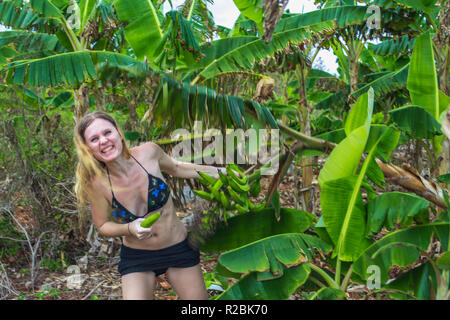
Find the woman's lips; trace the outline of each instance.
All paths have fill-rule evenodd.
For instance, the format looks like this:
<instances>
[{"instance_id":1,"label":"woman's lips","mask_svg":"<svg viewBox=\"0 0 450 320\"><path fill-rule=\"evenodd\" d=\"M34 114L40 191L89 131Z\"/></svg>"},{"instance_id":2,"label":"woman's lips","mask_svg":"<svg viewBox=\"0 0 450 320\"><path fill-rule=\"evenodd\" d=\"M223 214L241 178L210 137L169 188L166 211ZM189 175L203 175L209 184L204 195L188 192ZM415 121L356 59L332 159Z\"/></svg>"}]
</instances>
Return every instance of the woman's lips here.
<instances>
[{"instance_id":1,"label":"woman's lips","mask_svg":"<svg viewBox=\"0 0 450 320\"><path fill-rule=\"evenodd\" d=\"M115 148L112 146L108 146L110 147L107 147L102 150L101 151L102 155L103 154L107 153L113 150Z\"/></svg>"}]
</instances>

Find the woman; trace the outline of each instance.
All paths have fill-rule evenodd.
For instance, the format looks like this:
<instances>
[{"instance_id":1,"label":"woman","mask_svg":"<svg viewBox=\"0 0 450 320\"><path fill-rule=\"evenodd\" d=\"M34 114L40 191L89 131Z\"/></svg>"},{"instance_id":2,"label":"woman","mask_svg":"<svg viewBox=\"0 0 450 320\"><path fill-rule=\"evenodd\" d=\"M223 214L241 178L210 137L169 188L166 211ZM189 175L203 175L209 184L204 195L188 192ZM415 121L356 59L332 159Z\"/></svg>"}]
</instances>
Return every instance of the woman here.
<instances>
[{"instance_id":1,"label":"woman","mask_svg":"<svg viewBox=\"0 0 450 320\"><path fill-rule=\"evenodd\" d=\"M122 131L113 118L104 112L96 111L85 116L75 125L74 140L79 160L77 168L75 189L80 207L84 207L89 199L94 224L100 233L107 237L122 237L123 241L120 254L119 271L122 281L123 299L154 299L155 276L166 273L170 283L180 299L207 299L208 297L199 263L199 251L188 242L186 228L176 215L169 188L162 177L161 170L174 177L189 178L198 178L197 171L202 171L214 176L218 176L218 169L214 167L179 162L169 156L155 143L149 142L128 150ZM139 225L145 218L156 212L161 212L160 219L149 228L143 228Z\"/></svg>"}]
</instances>

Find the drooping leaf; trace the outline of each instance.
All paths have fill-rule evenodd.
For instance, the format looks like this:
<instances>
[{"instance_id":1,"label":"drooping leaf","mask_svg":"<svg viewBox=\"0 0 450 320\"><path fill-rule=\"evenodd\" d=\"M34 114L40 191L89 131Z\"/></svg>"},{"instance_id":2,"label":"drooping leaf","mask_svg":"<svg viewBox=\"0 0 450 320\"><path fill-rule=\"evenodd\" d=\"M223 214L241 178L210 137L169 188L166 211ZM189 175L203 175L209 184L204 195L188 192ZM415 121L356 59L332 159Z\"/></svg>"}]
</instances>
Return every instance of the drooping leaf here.
<instances>
[{"instance_id":1,"label":"drooping leaf","mask_svg":"<svg viewBox=\"0 0 450 320\"><path fill-rule=\"evenodd\" d=\"M14 1L2 1L0 4L0 21L2 25L12 27L16 29L25 29L35 23L39 18L38 14L34 12L29 8L22 8L20 10L15 6Z\"/></svg>"},{"instance_id":2,"label":"drooping leaf","mask_svg":"<svg viewBox=\"0 0 450 320\"><path fill-rule=\"evenodd\" d=\"M19 52L29 53L32 52L49 51L60 52L60 53L65 51L63 47L56 36L44 33L39 33L26 31L16 30L14 31L6 31L0 32L0 46L14 44L14 48Z\"/></svg>"},{"instance_id":3,"label":"drooping leaf","mask_svg":"<svg viewBox=\"0 0 450 320\"><path fill-rule=\"evenodd\" d=\"M389 295L394 298L400 300L413 299L426 300L430 300L432 296L431 292L436 286L436 276L430 262L427 262L406 272L388 284L384 285L382 289L387 289L394 290L393 292L389 292Z\"/></svg>"},{"instance_id":4,"label":"drooping leaf","mask_svg":"<svg viewBox=\"0 0 450 320\"><path fill-rule=\"evenodd\" d=\"M236 216L228 219L226 224L219 226L214 235L206 241L203 247L201 247L202 251L210 252L211 251L222 251L237 248L252 242L274 235L284 233L300 233L309 228L316 218L311 214L305 211L286 208L281 208L280 213L280 221L276 220L273 208L267 208L259 212L252 212L245 214Z\"/></svg>"},{"instance_id":5,"label":"drooping leaf","mask_svg":"<svg viewBox=\"0 0 450 320\"><path fill-rule=\"evenodd\" d=\"M53 55L45 58L15 61L6 66L4 70L8 73L8 77L14 84L27 84L32 87L52 87L64 84L73 87L79 86L83 82L97 79L96 65L105 64L125 70L137 73L149 72L146 65L128 56L110 52L88 51L72 52Z\"/></svg>"},{"instance_id":6,"label":"drooping leaf","mask_svg":"<svg viewBox=\"0 0 450 320\"><path fill-rule=\"evenodd\" d=\"M429 139L434 137L436 135L441 135L440 125L427 110L419 106L412 105L410 106L406 106L392 110L390 112L393 121L400 129L405 131L413 137L418 139L423 138Z\"/></svg>"},{"instance_id":7,"label":"drooping leaf","mask_svg":"<svg viewBox=\"0 0 450 320\"><path fill-rule=\"evenodd\" d=\"M410 39L409 35L404 35L396 39L385 40L377 44L368 43L368 49L372 51L378 55L392 55L403 54L407 53L412 50L416 38Z\"/></svg>"},{"instance_id":8,"label":"drooping leaf","mask_svg":"<svg viewBox=\"0 0 450 320\"><path fill-rule=\"evenodd\" d=\"M279 300L286 299L299 287L306 282L310 272L310 268L305 264L300 264L300 265L287 268L283 267L283 277L262 281L258 281L258 273L254 272L247 275L238 281L216 298L218 300Z\"/></svg>"},{"instance_id":9,"label":"drooping leaf","mask_svg":"<svg viewBox=\"0 0 450 320\"><path fill-rule=\"evenodd\" d=\"M298 265L311 259L318 251L329 252L330 246L318 238L307 234L291 233L284 233L259 240L238 248L223 253L219 258L218 262L230 272L237 273L246 274L250 272L269 272L275 276L280 276L284 266L289 267Z\"/></svg>"},{"instance_id":10,"label":"drooping leaf","mask_svg":"<svg viewBox=\"0 0 450 320\"><path fill-rule=\"evenodd\" d=\"M379 268L380 272L380 278L381 284L385 284L389 278L389 270L393 265L402 266L406 266L416 261L421 251L426 251L430 243L432 234L434 233L442 238L449 235L449 223L436 223L413 226L402 230L392 232L379 240L366 249L354 263L352 267L355 273L366 279L371 275L368 271L369 266L375 266Z\"/></svg>"},{"instance_id":11,"label":"drooping leaf","mask_svg":"<svg viewBox=\"0 0 450 320\"><path fill-rule=\"evenodd\" d=\"M403 226L408 226L414 221L414 217L425 214L427 216L427 207L429 206L429 202L422 198L412 194L397 192L390 192L379 195L373 200L369 201L367 209L368 213L367 228L367 234L374 234L379 232L383 226L390 230L395 228L397 224Z\"/></svg>"}]
</instances>

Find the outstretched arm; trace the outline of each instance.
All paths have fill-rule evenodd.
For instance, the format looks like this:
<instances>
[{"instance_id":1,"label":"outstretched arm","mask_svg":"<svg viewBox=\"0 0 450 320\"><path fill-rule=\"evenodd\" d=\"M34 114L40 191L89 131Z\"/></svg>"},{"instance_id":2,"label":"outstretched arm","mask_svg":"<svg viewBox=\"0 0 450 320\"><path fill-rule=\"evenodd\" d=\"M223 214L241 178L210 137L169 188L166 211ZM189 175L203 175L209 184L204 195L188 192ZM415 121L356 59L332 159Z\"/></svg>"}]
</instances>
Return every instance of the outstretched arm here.
<instances>
[{"instance_id":1,"label":"outstretched arm","mask_svg":"<svg viewBox=\"0 0 450 320\"><path fill-rule=\"evenodd\" d=\"M204 172L216 178L219 178L218 170L226 170L223 168L219 168L212 166L195 164L187 162L180 162L166 154L163 149L156 144L152 143L156 151L155 154L159 161L160 169L165 172L175 177L186 178L198 178L199 176L197 172L198 171Z\"/></svg>"}]
</instances>

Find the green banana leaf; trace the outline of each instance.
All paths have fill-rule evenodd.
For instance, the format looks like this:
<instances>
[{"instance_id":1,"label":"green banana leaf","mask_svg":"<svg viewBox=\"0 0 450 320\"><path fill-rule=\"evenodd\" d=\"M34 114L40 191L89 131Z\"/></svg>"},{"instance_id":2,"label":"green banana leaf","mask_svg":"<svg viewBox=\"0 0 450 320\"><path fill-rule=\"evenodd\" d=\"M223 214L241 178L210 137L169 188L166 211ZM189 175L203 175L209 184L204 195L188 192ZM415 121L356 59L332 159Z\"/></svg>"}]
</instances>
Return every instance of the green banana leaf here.
<instances>
[{"instance_id":1,"label":"green banana leaf","mask_svg":"<svg viewBox=\"0 0 450 320\"><path fill-rule=\"evenodd\" d=\"M2 1L0 4L0 21L2 25L12 27L15 29L26 29L37 21L39 17L37 13L33 12L30 8L23 8L20 10L15 6L14 1Z\"/></svg>"},{"instance_id":2,"label":"green banana leaf","mask_svg":"<svg viewBox=\"0 0 450 320\"><path fill-rule=\"evenodd\" d=\"M233 0L234 3L239 10L243 16L255 22L258 28L261 35L262 35L264 31L263 26L263 5L262 1L258 0Z\"/></svg>"},{"instance_id":3,"label":"green banana leaf","mask_svg":"<svg viewBox=\"0 0 450 320\"><path fill-rule=\"evenodd\" d=\"M286 208L281 208L280 213L280 221L275 220L274 208L268 208L258 212L252 212L245 214L236 216L228 219L226 224L219 226L214 235L206 241L201 250L207 252L216 252L238 248L247 244L273 235L285 233L300 233L305 231L318 219L313 215L305 211Z\"/></svg>"},{"instance_id":4,"label":"green banana leaf","mask_svg":"<svg viewBox=\"0 0 450 320\"><path fill-rule=\"evenodd\" d=\"M310 25L326 21L334 21L337 28L342 28L349 25L365 23L365 22L370 15L367 11L367 7L359 6L347 5L349 6L341 6L326 8L309 12L307 13L294 15L280 20L275 29L275 32L281 32L287 30Z\"/></svg>"},{"instance_id":5,"label":"green banana leaf","mask_svg":"<svg viewBox=\"0 0 450 320\"><path fill-rule=\"evenodd\" d=\"M36 12L40 13L43 17L50 18L62 19L65 17L64 16L60 10L50 1L46 0L31 0L30 2L31 6Z\"/></svg>"},{"instance_id":6,"label":"green banana leaf","mask_svg":"<svg viewBox=\"0 0 450 320\"><path fill-rule=\"evenodd\" d=\"M428 218L428 212L427 207L430 205L428 201L415 195L401 192L389 192L380 195L368 202L367 207L368 216L367 223L367 235L375 234L381 231L382 227L385 227L389 230L395 229L396 225L407 226L414 222L414 217L423 217Z\"/></svg>"},{"instance_id":7,"label":"green banana leaf","mask_svg":"<svg viewBox=\"0 0 450 320\"><path fill-rule=\"evenodd\" d=\"M440 126L438 122L426 109L419 106L411 105L409 106L405 106L390 111L390 113L392 120L401 130L405 131L413 137L419 139L423 138L428 139L432 138L437 135L441 135L442 133Z\"/></svg>"},{"instance_id":8,"label":"green banana leaf","mask_svg":"<svg viewBox=\"0 0 450 320\"><path fill-rule=\"evenodd\" d=\"M262 123L267 124L273 128L278 128L276 120L266 106L261 106L256 101L252 101L233 96L217 94L214 90L203 86L197 86L186 83L181 83L167 76L161 76L160 87L154 98L154 119L156 124L164 123L168 117L175 119L178 126L183 125L176 120L183 120L178 116L184 113L185 122L189 123L188 119L192 122L196 119L204 119L211 115L220 115L212 119L218 122L231 124L247 130L247 117L251 117L245 112L246 108L255 112L258 120ZM170 109L168 106L168 101L170 101ZM167 89L163 90L166 84Z\"/></svg>"},{"instance_id":9,"label":"green banana leaf","mask_svg":"<svg viewBox=\"0 0 450 320\"><path fill-rule=\"evenodd\" d=\"M129 1L125 0L116 0L114 4L116 9L117 14L120 21L129 23L124 30L125 37L139 60L143 60L145 56L150 61L160 53L155 51L160 46L160 42L163 37L163 33L161 29L157 10L153 5L152 1L142 0Z\"/></svg>"},{"instance_id":10,"label":"green banana leaf","mask_svg":"<svg viewBox=\"0 0 450 320\"><path fill-rule=\"evenodd\" d=\"M393 298L399 300L413 299L426 300L430 300L433 295L432 291L436 288L436 275L430 262L427 262L406 272L383 287L380 291L386 290L394 290L393 292L389 291L389 295Z\"/></svg>"},{"instance_id":11,"label":"green banana leaf","mask_svg":"<svg viewBox=\"0 0 450 320\"><path fill-rule=\"evenodd\" d=\"M95 9L97 1L95 0L81 0L79 1L80 15L80 28L78 32L79 36L83 31L92 14L95 12Z\"/></svg>"},{"instance_id":12,"label":"green banana leaf","mask_svg":"<svg viewBox=\"0 0 450 320\"><path fill-rule=\"evenodd\" d=\"M364 234L366 227L366 209L361 194L361 187L367 171L379 144L386 136L386 131L373 145L358 174L327 181L321 185L322 190L321 199L322 213L327 231L335 246L332 258L337 257L342 261L354 261L367 244L364 240ZM356 132L365 126L363 126L352 132Z\"/></svg>"},{"instance_id":13,"label":"green banana leaf","mask_svg":"<svg viewBox=\"0 0 450 320\"><path fill-rule=\"evenodd\" d=\"M320 289L309 299L312 300L342 300L346 298L345 292L342 291L342 290L330 287L325 287Z\"/></svg>"},{"instance_id":14,"label":"green banana leaf","mask_svg":"<svg viewBox=\"0 0 450 320\"><path fill-rule=\"evenodd\" d=\"M441 269L446 270L450 270L450 251L446 251L448 252L444 252L436 261L437 266Z\"/></svg>"},{"instance_id":15,"label":"green banana leaf","mask_svg":"<svg viewBox=\"0 0 450 320\"><path fill-rule=\"evenodd\" d=\"M51 87L58 86L63 84L74 87L79 86L82 82L96 80L98 75L94 66L100 63L107 64L116 67L123 67L131 71L138 72L148 71L146 65L128 56L116 53L100 51L83 51L81 52L73 52L58 54L44 58L16 61L12 62L4 68L6 70L8 79L15 84L22 84L26 83L32 87Z\"/></svg>"},{"instance_id":16,"label":"green banana leaf","mask_svg":"<svg viewBox=\"0 0 450 320\"><path fill-rule=\"evenodd\" d=\"M370 125L372 117L373 109L373 90L369 90L367 94L361 96L357 101L352 107L345 122L344 127L346 135L349 136L353 131L362 126L364 126L368 133L370 130Z\"/></svg>"},{"instance_id":17,"label":"green banana leaf","mask_svg":"<svg viewBox=\"0 0 450 320\"><path fill-rule=\"evenodd\" d=\"M434 22L435 16L440 8L436 4L437 0L370 0L372 1L366 0L361 1L384 8L391 8L397 6L410 8L421 11L430 15Z\"/></svg>"},{"instance_id":18,"label":"green banana leaf","mask_svg":"<svg viewBox=\"0 0 450 320\"><path fill-rule=\"evenodd\" d=\"M330 21L325 22L314 25L292 29L274 34L271 42L267 44L262 40L258 38L254 38L254 40L246 43L239 47L229 50L222 56L215 59L202 70L198 76L206 80L211 78L221 73L250 69L255 62L272 55L277 51L285 48L288 43L300 43L311 39L314 34L332 29L335 25ZM218 43L222 45L227 42L222 41ZM223 52L223 50L218 50L215 52Z\"/></svg>"},{"instance_id":19,"label":"green banana leaf","mask_svg":"<svg viewBox=\"0 0 450 320\"><path fill-rule=\"evenodd\" d=\"M380 271L380 281L383 286L389 279L389 271L393 265L400 266L400 267L409 265L415 262L418 258L421 251L426 251L430 243L432 234L437 235L440 240L445 251L448 244L448 240L450 227L450 223L446 222L441 222L414 226L393 232L380 239L365 250L353 264L353 271L364 279L367 279L370 275L367 271L370 266L377 266Z\"/></svg>"},{"instance_id":20,"label":"green banana leaf","mask_svg":"<svg viewBox=\"0 0 450 320\"><path fill-rule=\"evenodd\" d=\"M398 89L406 87L407 81L409 64L405 64L404 66L395 71L389 72L366 84L362 86L357 90L352 93L353 96L357 97L366 92L370 88L374 88L374 94L376 98L381 98L385 95Z\"/></svg>"},{"instance_id":21,"label":"green banana leaf","mask_svg":"<svg viewBox=\"0 0 450 320\"><path fill-rule=\"evenodd\" d=\"M385 55L389 56L391 55L406 54L412 50L414 46L415 38L410 39L409 35L404 35L396 39L385 40L377 44L368 43L368 49L374 52L375 54L385 56Z\"/></svg>"},{"instance_id":22,"label":"green banana leaf","mask_svg":"<svg viewBox=\"0 0 450 320\"><path fill-rule=\"evenodd\" d=\"M268 280L266 279L281 277L284 271L283 266L289 268L310 260L319 251L323 252L326 254L331 251L331 246L314 236L300 233L285 233L265 238L226 252L219 257L218 263L229 272L237 274L247 274L251 272L256 272L261 273L261 279Z\"/></svg>"},{"instance_id":23,"label":"green banana leaf","mask_svg":"<svg viewBox=\"0 0 450 320\"><path fill-rule=\"evenodd\" d=\"M437 120L439 119L439 94L437 77L431 35L429 31L417 36L415 43L409 66L409 70L407 84L407 88L410 94L412 104L422 107Z\"/></svg>"},{"instance_id":24,"label":"green banana leaf","mask_svg":"<svg viewBox=\"0 0 450 320\"><path fill-rule=\"evenodd\" d=\"M351 113L364 113L364 111L360 112L359 109L366 110L367 117L355 119L354 123L351 124L346 131L347 137L339 143L339 145L334 148L319 174L318 181L320 186L329 181L350 176L354 174L360 162L361 156L365 148L370 131L370 124L373 107L373 90L369 90L368 92L358 98L357 102L352 109ZM357 121L359 121L360 126L356 130ZM366 101L366 107L364 106L363 101ZM349 130L353 130L349 135Z\"/></svg>"},{"instance_id":25,"label":"green banana leaf","mask_svg":"<svg viewBox=\"0 0 450 320\"><path fill-rule=\"evenodd\" d=\"M257 277L258 273L253 272L245 276L230 287L216 298L218 300L285 300L299 287L306 282L307 279L311 270L306 264L300 264L300 265L288 268L283 267L284 271L283 272L284 276L279 278L263 281L258 281Z\"/></svg>"},{"instance_id":26,"label":"green banana leaf","mask_svg":"<svg viewBox=\"0 0 450 320\"><path fill-rule=\"evenodd\" d=\"M14 45L14 49L19 52L24 53L47 51L57 52L61 53L65 51L64 47L60 43L56 36L44 33L39 33L27 31L19 30L12 31L6 31L0 32L0 46L12 44Z\"/></svg>"}]
</instances>

